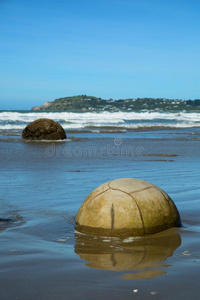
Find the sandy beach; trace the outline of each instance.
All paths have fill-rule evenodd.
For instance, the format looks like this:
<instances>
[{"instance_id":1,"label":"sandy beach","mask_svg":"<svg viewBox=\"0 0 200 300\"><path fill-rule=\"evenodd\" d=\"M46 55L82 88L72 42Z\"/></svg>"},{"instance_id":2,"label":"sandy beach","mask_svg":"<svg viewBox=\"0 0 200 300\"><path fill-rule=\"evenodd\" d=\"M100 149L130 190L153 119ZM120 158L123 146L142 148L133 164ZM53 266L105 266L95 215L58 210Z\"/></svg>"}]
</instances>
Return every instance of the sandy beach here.
<instances>
[{"instance_id":1,"label":"sandy beach","mask_svg":"<svg viewBox=\"0 0 200 300\"><path fill-rule=\"evenodd\" d=\"M9 218L14 222L0 222L0 257L0 299L36 300L117 299L152 299L155 295L157 299L169 299L194 300L199 299L200 253L199 241L200 235L200 201L199 166L200 132L198 128L185 128L181 129L141 130L120 133L68 132L68 141L61 143L23 142L20 136L2 136L0 142L0 164L1 218ZM180 213L183 227L170 229L161 233L143 238L122 240L118 239L87 237L74 232L75 216L82 202L91 191L104 182L122 177L140 178L155 184L167 192L175 203Z\"/></svg>"}]
</instances>

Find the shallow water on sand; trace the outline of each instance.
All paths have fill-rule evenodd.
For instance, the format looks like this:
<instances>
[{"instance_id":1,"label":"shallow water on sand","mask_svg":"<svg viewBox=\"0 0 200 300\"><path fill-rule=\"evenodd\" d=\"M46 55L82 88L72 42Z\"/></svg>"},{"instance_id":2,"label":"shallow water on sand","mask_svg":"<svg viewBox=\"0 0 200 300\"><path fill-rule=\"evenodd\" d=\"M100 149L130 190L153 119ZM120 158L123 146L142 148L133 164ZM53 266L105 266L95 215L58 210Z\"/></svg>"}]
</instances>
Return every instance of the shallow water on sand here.
<instances>
[{"instance_id":1,"label":"shallow water on sand","mask_svg":"<svg viewBox=\"0 0 200 300\"><path fill-rule=\"evenodd\" d=\"M0 287L1 291L0 300L19 299L33 300L96 299L150 299L155 295L160 299L199 299L200 251L200 185L199 181L200 151L200 128L174 130L154 130L117 133L74 132L68 134L68 142L23 142L19 136L1 136L0 141L0 218L10 218L13 222L0 222ZM74 223L76 214L82 202L91 191L104 182L122 177L139 178L154 183L167 192L174 201L179 210L183 224L183 228L173 229L141 239L128 239L124 240L104 238L94 238L74 233Z\"/></svg>"}]
</instances>

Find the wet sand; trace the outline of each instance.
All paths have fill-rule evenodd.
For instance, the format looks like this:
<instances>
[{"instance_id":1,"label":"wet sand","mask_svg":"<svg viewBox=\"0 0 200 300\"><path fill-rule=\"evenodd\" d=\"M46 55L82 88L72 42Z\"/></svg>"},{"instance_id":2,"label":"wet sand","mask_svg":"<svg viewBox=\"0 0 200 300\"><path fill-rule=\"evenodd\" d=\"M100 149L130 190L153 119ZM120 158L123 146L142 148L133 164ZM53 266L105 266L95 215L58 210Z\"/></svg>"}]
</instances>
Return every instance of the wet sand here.
<instances>
[{"instance_id":1,"label":"wet sand","mask_svg":"<svg viewBox=\"0 0 200 300\"><path fill-rule=\"evenodd\" d=\"M96 133L79 133L68 136L69 141L65 143L26 143L21 141L20 137L5 138L0 141L0 204L1 218L14 220L11 222L0 222L0 291L0 299L5 300L17 299L24 300L105 299L172 299L199 299L200 288L199 284L200 268L200 191L199 174L200 150L199 132L192 134L192 129L187 130L135 132L120 134ZM121 177L133 177L149 181L157 185L168 193L174 201L180 212L183 227L171 229L158 234L136 240L130 239L126 240L88 237L74 232L74 222L76 214L82 202L91 191L104 182Z\"/></svg>"}]
</instances>

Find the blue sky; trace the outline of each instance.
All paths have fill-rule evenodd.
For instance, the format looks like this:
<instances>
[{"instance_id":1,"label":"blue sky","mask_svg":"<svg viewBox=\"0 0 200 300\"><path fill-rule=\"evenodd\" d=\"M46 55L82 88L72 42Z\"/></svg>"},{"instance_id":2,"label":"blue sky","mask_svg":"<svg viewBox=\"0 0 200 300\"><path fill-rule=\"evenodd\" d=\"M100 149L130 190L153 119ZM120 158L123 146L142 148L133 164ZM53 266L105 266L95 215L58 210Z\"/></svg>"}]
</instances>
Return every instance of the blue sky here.
<instances>
[{"instance_id":1,"label":"blue sky","mask_svg":"<svg viewBox=\"0 0 200 300\"><path fill-rule=\"evenodd\" d=\"M194 0L65 0L32 1L22 0L0 0L0 109L30 109L36 105L40 105L47 101L52 101L56 98L81 94L91 95L107 99L111 98L115 99L135 97L158 97L192 99L200 98L200 1Z\"/></svg>"}]
</instances>

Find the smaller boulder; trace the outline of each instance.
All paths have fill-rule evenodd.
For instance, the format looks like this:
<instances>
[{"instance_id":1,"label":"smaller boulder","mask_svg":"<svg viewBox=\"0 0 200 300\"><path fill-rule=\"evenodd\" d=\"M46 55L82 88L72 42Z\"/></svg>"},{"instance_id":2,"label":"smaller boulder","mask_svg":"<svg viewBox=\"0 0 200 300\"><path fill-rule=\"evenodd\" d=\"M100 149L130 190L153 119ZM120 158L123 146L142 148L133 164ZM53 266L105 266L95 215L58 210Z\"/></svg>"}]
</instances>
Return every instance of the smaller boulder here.
<instances>
[{"instance_id":1,"label":"smaller boulder","mask_svg":"<svg viewBox=\"0 0 200 300\"><path fill-rule=\"evenodd\" d=\"M42 118L34 121L28 124L25 128L22 133L22 138L26 140L62 140L66 139L66 134L62 126L56 122L50 119L46 118Z\"/></svg>"}]
</instances>

